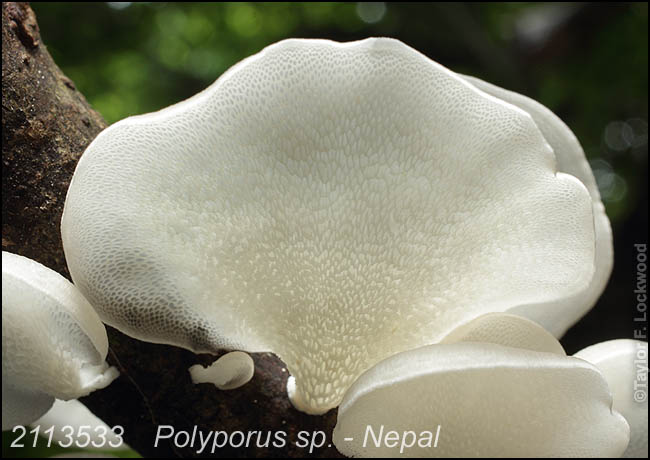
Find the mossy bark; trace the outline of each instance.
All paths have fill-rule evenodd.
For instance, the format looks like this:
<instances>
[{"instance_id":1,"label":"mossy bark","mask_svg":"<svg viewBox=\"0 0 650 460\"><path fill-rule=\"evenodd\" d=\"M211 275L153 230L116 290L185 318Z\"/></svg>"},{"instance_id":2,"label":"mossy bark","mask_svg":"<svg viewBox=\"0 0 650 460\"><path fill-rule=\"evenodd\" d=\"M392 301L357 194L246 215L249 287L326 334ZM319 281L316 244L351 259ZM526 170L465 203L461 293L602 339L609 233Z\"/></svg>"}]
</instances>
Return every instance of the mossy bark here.
<instances>
[{"instance_id":1,"label":"mossy bark","mask_svg":"<svg viewBox=\"0 0 650 460\"><path fill-rule=\"evenodd\" d=\"M288 376L281 361L271 354L254 354L256 369L254 379L239 390L221 391L209 384L193 385L187 369L194 363L209 364L215 357L204 355L198 356L175 347L145 343L132 339L109 327L110 350L108 360L120 370L122 376L106 388L83 398L83 403L110 425L123 425L125 441L144 456L183 457L207 456L264 457L301 457L309 455L308 448L299 446L298 432L303 431L311 436L318 431L328 436L324 447L313 451L313 456L324 457L340 456L331 443L331 434L336 418L335 410L318 417L305 415L293 409L286 396L285 385ZM27 3L2 2L2 249L30 257L69 278L62 247L59 228L66 192L77 162L85 148L107 124L54 63L42 41L34 13ZM165 439L154 446L157 429L164 425L192 433L195 426L206 435L210 431L223 431L227 433L259 431L262 445L269 431L271 440L284 439L284 446L256 447L257 435L252 436L249 447L226 447L197 454L198 446L181 448Z\"/></svg>"}]
</instances>

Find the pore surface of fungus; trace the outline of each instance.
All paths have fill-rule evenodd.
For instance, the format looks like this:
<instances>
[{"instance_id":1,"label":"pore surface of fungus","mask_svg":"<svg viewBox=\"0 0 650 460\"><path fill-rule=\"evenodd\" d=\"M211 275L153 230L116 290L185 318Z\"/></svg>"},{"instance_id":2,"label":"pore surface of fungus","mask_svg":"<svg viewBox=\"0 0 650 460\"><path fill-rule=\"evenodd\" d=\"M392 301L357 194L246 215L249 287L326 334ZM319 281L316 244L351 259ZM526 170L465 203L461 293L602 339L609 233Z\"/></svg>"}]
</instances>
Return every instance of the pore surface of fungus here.
<instances>
[{"instance_id":1,"label":"pore surface of fungus","mask_svg":"<svg viewBox=\"0 0 650 460\"><path fill-rule=\"evenodd\" d=\"M105 322L136 338L181 346L197 352L213 352L220 348L276 352L286 363L293 378L293 404L308 413L322 413L337 405L352 382L366 369L398 352L436 342L458 325L484 313L530 304L543 305L587 289L594 271L594 230L591 198L585 186L573 176L558 172L554 153L528 112L480 91L469 82L397 40L380 38L342 44L323 40L284 40L237 64L202 93L159 112L128 118L100 133L81 158L68 191L62 223L62 236L70 274Z\"/></svg>"},{"instance_id":2,"label":"pore surface of fungus","mask_svg":"<svg viewBox=\"0 0 650 460\"><path fill-rule=\"evenodd\" d=\"M613 246L611 225L605 211L595 179L580 143L570 129L550 110L536 101L520 94L506 90L473 77L465 77L467 80L481 90L506 102L513 104L529 113L556 155L558 170L575 176L583 183L590 193L593 209L596 241L595 252L595 270L589 285L571 295L547 302L542 305L535 303L514 306L509 310L513 313L525 316L538 322L559 338L593 306L604 289L610 276L613 264Z\"/></svg>"},{"instance_id":3,"label":"pore surface of fungus","mask_svg":"<svg viewBox=\"0 0 650 460\"><path fill-rule=\"evenodd\" d=\"M492 343L505 346L566 355L564 349L555 337L537 323L520 316L502 313L487 313L465 324L459 326L441 340L440 343L474 342Z\"/></svg>"},{"instance_id":4,"label":"pore surface of fungus","mask_svg":"<svg viewBox=\"0 0 650 460\"><path fill-rule=\"evenodd\" d=\"M2 251L2 426L4 430L19 424L29 424L45 413L52 405L55 398L67 400L84 396L97 389L104 388L118 376L118 371L104 361L108 351L108 342L105 329L96 312L74 285L57 273L30 259Z\"/></svg>"}]
</instances>

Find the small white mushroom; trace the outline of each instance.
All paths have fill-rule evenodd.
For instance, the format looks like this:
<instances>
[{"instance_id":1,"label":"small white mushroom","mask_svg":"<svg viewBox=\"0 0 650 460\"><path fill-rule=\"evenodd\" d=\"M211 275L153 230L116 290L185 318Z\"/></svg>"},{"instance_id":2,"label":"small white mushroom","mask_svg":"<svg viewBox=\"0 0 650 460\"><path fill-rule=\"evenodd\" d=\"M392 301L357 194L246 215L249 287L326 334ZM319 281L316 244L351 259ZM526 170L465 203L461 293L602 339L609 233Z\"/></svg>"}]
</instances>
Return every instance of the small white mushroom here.
<instances>
[{"instance_id":1,"label":"small white mushroom","mask_svg":"<svg viewBox=\"0 0 650 460\"><path fill-rule=\"evenodd\" d=\"M345 44L322 40L284 40L234 66L206 90L185 101L155 113L128 118L106 129L88 146L77 167L67 195L61 229L66 257L73 280L107 323L138 339L181 346L197 352L214 352L221 348L274 352L282 358L293 377L292 400L299 409L316 415L336 406L357 376L378 362L398 352L436 342L460 324L486 313L504 311L516 305L545 305L586 289L593 277L595 240L591 196L577 177L558 172L555 155L529 113L481 91L456 74L395 39L375 38Z\"/></svg>"},{"instance_id":2,"label":"small white mushroom","mask_svg":"<svg viewBox=\"0 0 650 460\"><path fill-rule=\"evenodd\" d=\"M333 441L339 451L347 456L371 457L618 457L625 451L629 438L629 428L624 418L611 408L612 399L606 382L596 367L582 360L553 353L539 352L487 343L462 343L433 345L398 354L383 361L362 375L352 386L339 407L337 423L333 433Z\"/></svg>"},{"instance_id":3,"label":"small white mushroom","mask_svg":"<svg viewBox=\"0 0 650 460\"><path fill-rule=\"evenodd\" d=\"M627 458L648 458L648 344L637 340L619 339L596 344L579 351L575 356L593 364L601 371L608 384L613 396L613 409L621 413L625 418L630 426L630 443L623 456Z\"/></svg>"},{"instance_id":4,"label":"small white mushroom","mask_svg":"<svg viewBox=\"0 0 650 460\"><path fill-rule=\"evenodd\" d=\"M595 178L580 144L573 133L562 120L546 107L534 100L522 95L496 86L473 77L464 76L466 80L479 89L499 99L515 105L529 114L553 150L557 161L557 170L576 177L583 183L589 192L592 200L595 230L595 270L589 284L583 289L573 294L549 302L526 304L513 307L509 310L516 314L525 316L539 323L559 338L588 311L592 308L605 288L613 267L613 243L611 226L603 205Z\"/></svg>"},{"instance_id":5,"label":"small white mushroom","mask_svg":"<svg viewBox=\"0 0 650 460\"><path fill-rule=\"evenodd\" d=\"M2 251L2 430L9 429L16 425L29 424L45 413L51 406L55 398L67 400L84 396L111 383L118 375L118 371L104 361L108 351L108 342L105 328L93 308L76 288L59 274L30 259Z\"/></svg>"},{"instance_id":6,"label":"small white mushroom","mask_svg":"<svg viewBox=\"0 0 650 460\"><path fill-rule=\"evenodd\" d=\"M211 383L221 390L229 390L238 388L250 381L254 374L254 363L251 357L247 353L239 351L236 351L225 354L206 368L199 364L191 366L189 370L193 383Z\"/></svg>"}]
</instances>

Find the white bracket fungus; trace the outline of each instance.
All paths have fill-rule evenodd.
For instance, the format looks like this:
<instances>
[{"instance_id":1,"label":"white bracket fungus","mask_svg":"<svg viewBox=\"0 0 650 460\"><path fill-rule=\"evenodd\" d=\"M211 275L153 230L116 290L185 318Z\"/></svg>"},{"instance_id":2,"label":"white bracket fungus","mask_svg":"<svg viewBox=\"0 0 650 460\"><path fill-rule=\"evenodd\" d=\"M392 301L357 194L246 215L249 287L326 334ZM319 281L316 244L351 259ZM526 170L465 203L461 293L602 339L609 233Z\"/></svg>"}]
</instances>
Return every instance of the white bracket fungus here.
<instances>
[{"instance_id":1,"label":"white bracket fungus","mask_svg":"<svg viewBox=\"0 0 650 460\"><path fill-rule=\"evenodd\" d=\"M627 449L622 456L626 458L648 458L648 344L637 340L619 339L596 344L582 350L574 355L596 366L604 376L613 395L613 409L621 413L625 418L630 426L630 441Z\"/></svg>"},{"instance_id":2,"label":"white bracket fungus","mask_svg":"<svg viewBox=\"0 0 650 460\"><path fill-rule=\"evenodd\" d=\"M292 402L301 410L317 415L338 405L347 389L362 372L395 353L437 342L456 326L488 312L506 311L516 305L546 306L587 289L594 275L595 237L591 194L576 177L558 171L554 153L530 113L481 91L456 74L395 39L375 38L345 44L322 40L284 40L234 66L206 90L185 101L155 113L129 118L106 129L91 143L80 160L68 192L61 228L66 257L73 280L107 323L139 339L181 346L197 352L214 352L220 348L275 352L283 359L294 378Z\"/></svg>"},{"instance_id":3,"label":"white bracket fungus","mask_svg":"<svg viewBox=\"0 0 650 460\"><path fill-rule=\"evenodd\" d=\"M59 274L30 259L2 251L2 430L9 429L16 425L29 424L45 413L52 405L55 398L67 400L84 396L97 389L104 388L118 376L118 371L104 361L108 351L108 341L104 326L90 304L74 286Z\"/></svg>"},{"instance_id":4,"label":"white bracket fungus","mask_svg":"<svg viewBox=\"0 0 650 460\"><path fill-rule=\"evenodd\" d=\"M199 364L191 366L189 369L193 383L211 383L221 390L229 390L238 388L250 381L254 374L254 363L251 357L246 353L239 351L235 351L226 354L218 359L206 368Z\"/></svg>"},{"instance_id":5,"label":"white bracket fungus","mask_svg":"<svg viewBox=\"0 0 650 460\"><path fill-rule=\"evenodd\" d=\"M612 400L607 383L597 369L583 360L554 353L540 352L488 343L467 342L461 343L432 345L394 355L363 374L352 386L339 407L337 423L333 433L333 441L339 451L347 456L366 457L619 457L625 450L630 436L628 424L619 413L611 410Z\"/></svg>"}]
</instances>

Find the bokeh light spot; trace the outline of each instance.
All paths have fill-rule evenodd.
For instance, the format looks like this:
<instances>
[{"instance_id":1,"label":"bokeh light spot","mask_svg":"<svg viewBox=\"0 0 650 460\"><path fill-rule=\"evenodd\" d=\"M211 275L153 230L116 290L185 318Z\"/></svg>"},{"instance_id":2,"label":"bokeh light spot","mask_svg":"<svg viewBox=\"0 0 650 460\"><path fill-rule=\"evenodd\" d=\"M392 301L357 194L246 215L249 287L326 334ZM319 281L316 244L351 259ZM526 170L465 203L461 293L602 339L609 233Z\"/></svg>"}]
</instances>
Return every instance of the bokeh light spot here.
<instances>
[{"instance_id":1,"label":"bokeh light spot","mask_svg":"<svg viewBox=\"0 0 650 460\"><path fill-rule=\"evenodd\" d=\"M590 162L590 164L596 180L602 200L606 203L617 202L621 200L626 196L628 188L625 179L619 175L615 173L610 163L602 159L597 159Z\"/></svg>"},{"instance_id":2,"label":"bokeh light spot","mask_svg":"<svg viewBox=\"0 0 650 460\"><path fill-rule=\"evenodd\" d=\"M116 10L122 10L127 8L131 6L132 2L106 2L109 7Z\"/></svg>"},{"instance_id":3,"label":"bokeh light spot","mask_svg":"<svg viewBox=\"0 0 650 460\"><path fill-rule=\"evenodd\" d=\"M621 152L627 149L631 146L634 139L634 131L628 124L623 121L611 121L606 127L604 133L604 139L605 143L610 150L617 152Z\"/></svg>"},{"instance_id":4,"label":"bokeh light spot","mask_svg":"<svg viewBox=\"0 0 650 460\"><path fill-rule=\"evenodd\" d=\"M356 10L358 15L361 20L367 23L372 24L379 22L384 16L386 12L386 4L383 2L358 2Z\"/></svg>"}]
</instances>

